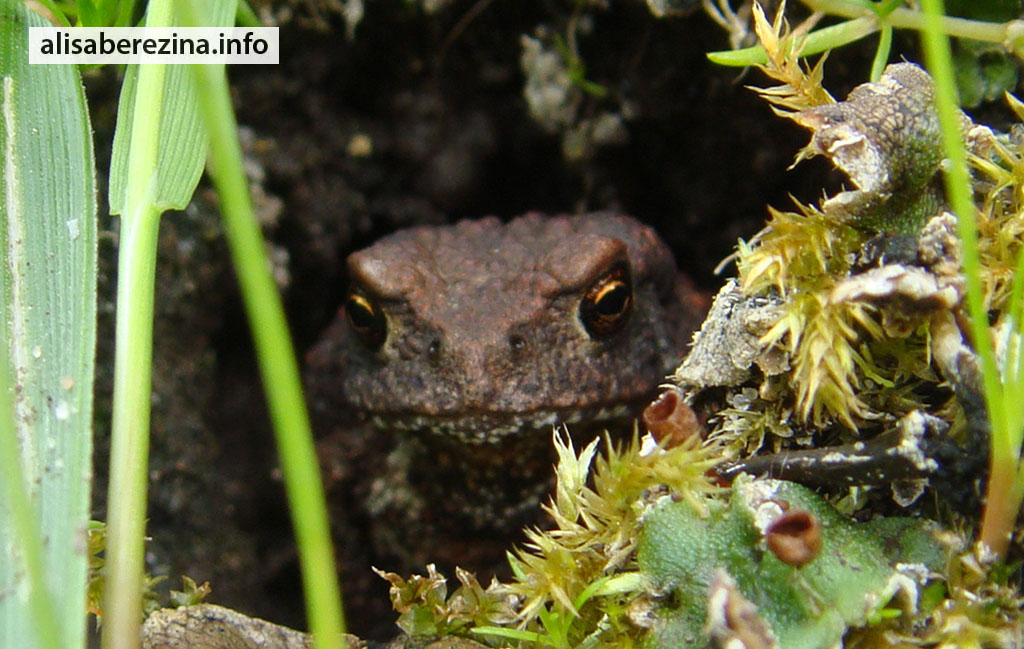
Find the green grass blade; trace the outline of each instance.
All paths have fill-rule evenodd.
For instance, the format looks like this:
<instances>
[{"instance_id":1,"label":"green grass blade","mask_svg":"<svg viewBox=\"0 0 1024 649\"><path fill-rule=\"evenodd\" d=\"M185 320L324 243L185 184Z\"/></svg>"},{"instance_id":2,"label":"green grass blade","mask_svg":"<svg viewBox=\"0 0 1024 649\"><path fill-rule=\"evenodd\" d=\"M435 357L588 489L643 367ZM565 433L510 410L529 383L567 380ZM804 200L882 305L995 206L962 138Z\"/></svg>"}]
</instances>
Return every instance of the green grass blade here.
<instances>
[{"instance_id":1,"label":"green grass blade","mask_svg":"<svg viewBox=\"0 0 1024 649\"><path fill-rule=\"evenodd\" d=\"M264 26L258 15L254 11L246 0L239 0L236 16L236 22L239 26L250 27L259 27Z\"/></svg>"},{"instance_id":2,"label":"green grass blade","mask_svg":"<svg viewBox=\"0 0 1024 649\"><path fill-rule=\"evenodd\" d=\"M308 621L317 649L338 649L343 646L344 621L327 516L326 503L297 365L281 299L270 272L260 228L254 214L243 167L234 115L224 70L215 67L198 65L193 67L206 127L210 135L210 172L222 203L222 218L245 305L272 421L299 551ZM197 24L196 2L179 4L184 24Z\"/></svg>"},{"instance_id":3,"label":"green grass blade","mask_svg":"<svg viewBox=\"0 0 1024 649\"><path fill-rule=\"evenodd\" d=\"M120 0L116 2L117 6L117 17L115 23L116 26L131 26L135 7L135 0Z\"/></svg>"},{"instance_id":4,"label":"green grass blade","mask_svg":"<svg viewBox=\"0 0 1024 649\"><path fill-rule=\"evenodd\" d=\"M170 209L183 209L188 203L202 173L206 150L206 138L198 123L194 92L190 79L185 75L182 66L170 66L165 72L162 95L163 104L160 108L159 141L157 152L158 193L152 197L153 204L160 212ZM111 161L109 191L108 196L111 214L123 214L128 198L129 155L134 120L128 119L122 122L120 118L132 115L135 110L139 71L139 65L129 65L126 70L119 101L118 126L115 135Z\"/></svg>"},{"instance_id":5,"label":"green grass blade","mask_svg":"<svg viewBox=\"0 0 1024 649\"><path fill-rule=\"evenodd\" d=\"M0 402L0 455L4 455L5 488L0 488L0 646L7 647L83 647L85 642L86 533L89 510L93 365L95 345L96 267L95 177L90 127L81 80L74 66L28 65L27 26L48 24L17 0L0 0L0 147L4 152L0 168L0 337L8 345L0 355L5 365L2 373L14 382L13 391L4 394L16 417ZM37 637L32 607L45 603L45 633Z\"/></svg>"},{"instance_id":6,"label":"green grass blade","mask_svg":"<svg viewBox=\"0 0 1024 649\"><path fill-rule=\"evenodd\" d=\"M980 359L985 398L991 431L990 463L985 510L980 533L980 541L988 546L997 556L1005 557L1014 523L1019 513L1022 487L1018 480L1020 465L1019 448L1015 449L1007 411L1007 397L994 354L981 280L976 212L972 197L955 98L955 85L948 37L942 31L944 21L942 0L923 0L922 5L924 12L923 46L928 67L935 81L935 99L948 161L945 177L949 201L958 218L959 234L962 245L962 263L966 287L966 301L971 320L973 344Z\"/></svg>"},{"instance_id":7,"label":"green grass blade","mask_svg":"<svg viewBox=\"0 0 1024 649\"><path fill-rule=\"evenodd\" d=\"M75 3L78 15L78 24L82 26L102 26L103 20L95 4L92 0L76 0Z\"/></svg>"},{"instance_id":8,"label":"green grass blade","mask_svg":"<svg viewBox=\"0 0 1024 649\"><path fill-rule=\"evenodd\" d=\"M923 43L929 71L934 78L936 90L936 107L942 129L946 154L949 161L945 176L950 205L958 218L959 234L963 244L962 258L967 290L967 304L972 321L974 342L981 360L990 417L996 418L992 423L994 430L1001 427L997 414L993 412L991 399L1000 391L998 375L989 334L988 319L984 303L977 243L978 237L974 204L972 199L966 164L966 155L961 138L955 95L951 54L948 39L941 31L940 20L943 10L941 0L926 0L923 4L926 16L931 18L923 34Z\"/></svg>"},{"instance_id":9,"label":"green grass blade","mask_svg":"<svg viewBox=\"0 0 1024 649\"><path fill-rule=\"evenodd\" d=\"M53 18L57 20L60 25L57 26L70 27L71 25L63 10L52 0L39 0L43 8L47 11L49 11Z\"/></svg>"},{"instance_id":10,"label":"green grass blade","mask_svg":"<svg viewBox=\"0 0 1024 649\"><path fill-rule=\"evenodd\" d=\"M153 204L158 210L181 209L188 205L203 170L206 158L207 138L200 125L195 86L186 66L174 65L166 68L160 107L158 113L160 117L156 167L158 176ZM134 120L126 118L135 112L139 65L129 65L126 71L118 107L118 124L113 145L108 196L111 214L123 214L127 198L129 170L129 155ZM208 25L231 25L235 14L228 15L229 2L211 2L206 5ZM141 110L150 110L152 106L142 103Z\"/></svg>"}]
</instances>

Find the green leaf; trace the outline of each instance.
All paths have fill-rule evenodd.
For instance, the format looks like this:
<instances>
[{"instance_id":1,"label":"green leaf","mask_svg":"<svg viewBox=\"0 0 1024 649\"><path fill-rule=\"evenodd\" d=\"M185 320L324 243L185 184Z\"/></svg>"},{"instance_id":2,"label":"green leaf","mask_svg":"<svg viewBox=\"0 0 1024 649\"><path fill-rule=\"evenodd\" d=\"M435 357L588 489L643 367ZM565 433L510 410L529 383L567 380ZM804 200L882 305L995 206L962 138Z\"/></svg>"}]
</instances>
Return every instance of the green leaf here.
<instances>
[{"instance_id":1,"label":"green leaf","mask_svg":"<svg viewBox=\"0 0 1024 649\"><path fill-rule=\"evenodd\" d=\"M93 368L95 348L96 274L95 176L90 128L83 89L76 67L60 65L28 65L27 27L48 24L18 0L0 0L0 149L4 149L0 172L0 340L6 341L0 359L14 384L4 399L14 410L0 408L0 454L6 481L0 489L0 647L47 647L46 631L37 637L35 626L39 603L48 599L45 623L61 649L85 646L85 603L87 572L86 536L89 510Z\"/></svg>"},{"instance_id":2,"label":"green leaf","mask_svg":"<svg viewBox=\"0 0 1024 649\"><path fill-rule=\"evenodd\" d=\"M172 65L167 68L162 96L158 146L157 175L153 205L161 211L184 209L190 201L206 162L207 137L200 121L195 85L186 65ZM151 110L151 106L135 104L139 65L129 65L126 72L119 101L117 122L112 153L108 198L111 214L123 214L128 188L128 162L132 133L132 117L136 110ZM235 7L233 2L210 2L205 5L208 19L202 24L212 26L229 26L233 24Z\"/></svg>"}]
</instances>

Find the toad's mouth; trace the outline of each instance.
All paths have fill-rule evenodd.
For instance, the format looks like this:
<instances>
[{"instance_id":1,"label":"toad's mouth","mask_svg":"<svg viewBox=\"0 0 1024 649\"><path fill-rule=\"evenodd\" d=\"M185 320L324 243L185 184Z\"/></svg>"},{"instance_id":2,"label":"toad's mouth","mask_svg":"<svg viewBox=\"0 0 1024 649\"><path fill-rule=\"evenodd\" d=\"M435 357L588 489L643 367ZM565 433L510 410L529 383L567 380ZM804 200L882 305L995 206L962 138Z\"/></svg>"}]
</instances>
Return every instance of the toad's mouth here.
<instances>
[{"instance_id":1,"label":"toad's mouth","mask_svg":"<svg viewBox=\"0 0 1024 649\"><path fill-rule=\"evenodd\" d=\"M568 409L547 409L522 412L494 411L476 411L447 414L431 414L402 412L372 413L369 417L370 422L379 429L415 432L426 432L452 438L471 445L494 444L518 434L543 431L549 435L552 427L564 424L592 423L596 424L609 423L633 416L638 412L637 404L619 403Z\"/></svg>"}]
</instances>

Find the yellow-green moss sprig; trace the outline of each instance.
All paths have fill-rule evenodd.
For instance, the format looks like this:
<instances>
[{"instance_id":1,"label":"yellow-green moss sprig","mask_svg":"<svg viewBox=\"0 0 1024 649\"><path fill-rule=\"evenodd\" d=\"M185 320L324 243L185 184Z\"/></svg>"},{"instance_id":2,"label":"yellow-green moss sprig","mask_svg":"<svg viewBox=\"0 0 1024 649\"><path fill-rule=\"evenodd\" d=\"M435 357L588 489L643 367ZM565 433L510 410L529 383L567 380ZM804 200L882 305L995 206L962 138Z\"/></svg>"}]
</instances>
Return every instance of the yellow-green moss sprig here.
<instances>
[{"instance_id":1,"label":"yellow-green moss sprig","mask_svg":"<svg viewBox=\"0 0 1024 649\"><path fill-rule=\"evenodd\" d=\"M629 621L629 602L640 594L645 584L636 570L634 554L648 495L670 493L704 511L706 500L724 490L710 481L706 474L722 459L718 444L704 445L696 437L674 448L645 448L637 436L619 448L606 439L605 452L598 454L598 439L577 453L568 437L555 436L558 457L555 498L545 507L554 520L553 529L529 530L527 544L508 555L515 579L508 583L494 583L485 590L464 570L457 573L461 586L449 596L445 579L430 566L427 575L406 579L392 573L382 574L390 583L393 606L401 615L398 625L413 636L467 635L484 642L565 649L582 646L629 647L640 644L644 631Z\"/></svg>"},{"instance_id":2,"label":"yellow-green moss sprig","mask_svg":"<svg viewBox=\"0 0 1024 649\"><path fill-rule=\"evenodd\" d=\"M868 237L850 225L835 220L816 208L797 204L800 212L771 211L770 223L754 246L741 245L738 262L741 284L745 292L753 295L771 289L784 297L783 313L776 323L760 340L765 346L783 345L789 350L797 412L802 420L820 426L831 420L838 420L850 428L856 428L856 420L873 416L873 411L859 395L865 373L883 377L889 373L861 353L861 339L880 340L885 336L875 316L875 306L864 302L831 302L832 289L849 274L849 260Z\"/></svg>"},{"instance_id":3,"label":"yellow-green moss sprig","mask_svg":"<svg viewBox=\"0 0 1024 649\"><path fill-rule=\"evenodd\" d=\"M507 586L509 592L523 599L522 619L529 619L549 604L555 604L576 615L572 603L594 580L629 566L641 523L637 505L645 491L656 486L663 486L700 508L704 497L719 490L705 475L719 460L713 448L701 447L697 438L671 449L645 453L636 435L624 448L616 448L606 439L607 451L594 462L592 488L585 483L596 452L596 440L576 455L570 443L556 438L558 457L556 498L545 509L557 524L554 530L529 530L527 545L509 558L519 579Z\"/></svg>"},{"instance_id":4,"label":"yellow-green moss sprig","mask_svg":"<svg viewBox=\"0 0 1024 649\"><path fill-rule=\"evenodd\" d=\"M754 294L773 287L784 299L794 290L805 291L813 286L830 289L835 277L846 274L849 269L848 254L858 249L867 238L864 234L846 223L838 222L815 207L796 202L797 212L784 212L769 207L770 219L768 225L751 244L740 244L738 258L741 286L745 293Z\"/></svg>"}]
</instances>

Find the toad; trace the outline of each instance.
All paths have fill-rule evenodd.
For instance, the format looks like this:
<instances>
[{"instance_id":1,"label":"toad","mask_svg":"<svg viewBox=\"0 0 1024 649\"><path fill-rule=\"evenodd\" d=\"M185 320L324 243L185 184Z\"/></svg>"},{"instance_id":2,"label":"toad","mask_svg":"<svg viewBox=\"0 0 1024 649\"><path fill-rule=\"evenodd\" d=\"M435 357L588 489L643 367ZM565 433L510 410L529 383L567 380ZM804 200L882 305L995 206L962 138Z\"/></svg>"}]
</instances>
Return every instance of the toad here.
<instances>
[{"instance_id":1,"label":"toad","mask_svg":"<svg viewBox=\"0 0 1024 649\"><path fill-rule=\"evenodd\" d=\"M348 257L350 289L337 318L308 356L308 383L317 420L337 432L321 443L335 492L343 494L338 509L348 520L359 511L372 539L350 539L358 548L373 547L379 566L388 570L421 569L424 561L457 563L481 570L488 555L501 561L512 535L526 523L535 523L552 475L551 427L566 423L578 440L629 421L678 362L705 309L705 301L678 272L670 250L650 228L630 218L613 213L550 217L533 213L503 223L495 218L402 230Z\"/></svg>"},{"instance_id":2,"label":"toad","mask_svg":"<svg viewBox=\"0 0 1024 649\"><path fill-rule=\"evenodd\" d=\"M678 363L697 315L667 247L650 228L622 215L608 214L549 218L534 213L504 224L493 218L442 227L417 227L396 233L347 259L351 289L336 321L311 356L311 365L334 376L340 406L369 418L375 427L395 431L428 432L472 445L493 444L517 435L550 435L552 425L619 418L629 414Z\"/></svg>"}]
</instances>

